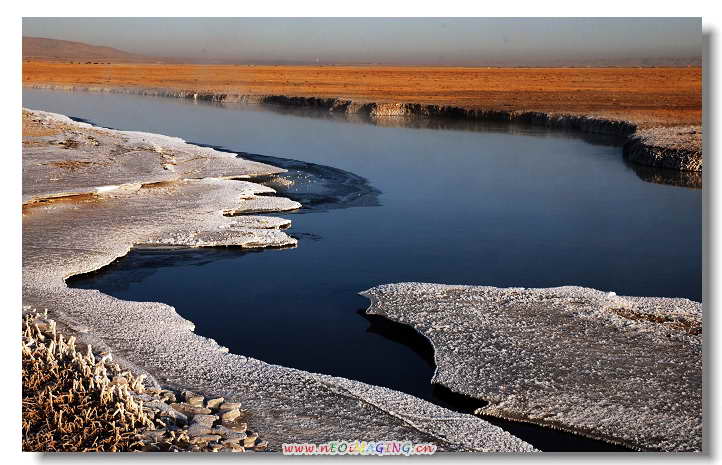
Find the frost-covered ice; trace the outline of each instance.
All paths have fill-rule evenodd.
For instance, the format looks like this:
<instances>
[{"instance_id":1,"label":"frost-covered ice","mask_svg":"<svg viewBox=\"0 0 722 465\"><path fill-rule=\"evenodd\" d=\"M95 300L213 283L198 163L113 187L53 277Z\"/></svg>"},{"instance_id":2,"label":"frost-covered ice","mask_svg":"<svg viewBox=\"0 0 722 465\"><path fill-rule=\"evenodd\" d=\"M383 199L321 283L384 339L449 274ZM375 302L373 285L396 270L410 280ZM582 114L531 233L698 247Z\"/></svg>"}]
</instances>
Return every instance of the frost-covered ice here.
<instances>
[{"instance_id":1,"label":"frost-covered ice","mask_svg":"<svg viewBox=\"0 0 722 465\"><path fill-rule=\"evenodd\" d=\"M42 111L32 111L29 116L37 122L61 130L60 134L33 138L23 145L23 202L73 193L93 193L111 191L113 187L128 184L145 184L191 178L223 177L233 173L233 177L241 178L282 173L286 170L269 165L241 159L232 154L190 144L179 138L142 132L109 130L74 121L66 116Z\"/></svg>"},{"instance_id":2,"label":"frost-covered ice","mask_svg":"<svg viewBox=\"0 0 722 465\"><path fill-rule=\"evenodd\" d=\"M193 323L181 317L173 307L157 302L127 302L93 290L67 288L66 277L96 270L126 254L134 244L201 246L279 247L296 245L296 240L281 230L291 223L285 219L255 216L226 216L224 212L240 213L281 211L301 207L297 202L274 196L271 188L247 181L230 180L278 173L284 170L163 136L99 129L49 113L33 112L27 115L48 127L61 130L58 134L24 138L23 157L25 209L23 219L23 303L25 308L48 309L51 317L68 326L81 340L100 350L111 350L115 358L151 376L149 381L243 403L250 428L263 432L271 450L278 451L282 442L318 442L360 439L374 442L389 439L436 443L444 451L532 452L532 446L476 416L453 412L409 395L353 381L273 365L232 353L212 340L195 334ZM236 325L239 333L253 330L253 322L263 314L229 314L227 325ZM67 193L84 194L61 202L47 200ZM176 283L179 295L189 291L183 282ZM256 269L238 269L239 280ZM243 306L243 294L238 295L239 306Z\"/></svg>"},{"instance_id":3,"label":"frost-covered ice","mask_svg":"<svg viewBox=\"0 0 722 465\"><path fill-rule=\"evenodd\" d=\"M459 393L489 401L483 413L499 417L533 422L644 450L681 451L700 451L702 447L702 305L686 299L623 297L586 288L568 287L544 289L502 288L414 283L401 283L378 286L362 293L371 300L369 312L412 326L431 341L435 351L436 371L432 381Z\"/></svg>"}]
</instances>

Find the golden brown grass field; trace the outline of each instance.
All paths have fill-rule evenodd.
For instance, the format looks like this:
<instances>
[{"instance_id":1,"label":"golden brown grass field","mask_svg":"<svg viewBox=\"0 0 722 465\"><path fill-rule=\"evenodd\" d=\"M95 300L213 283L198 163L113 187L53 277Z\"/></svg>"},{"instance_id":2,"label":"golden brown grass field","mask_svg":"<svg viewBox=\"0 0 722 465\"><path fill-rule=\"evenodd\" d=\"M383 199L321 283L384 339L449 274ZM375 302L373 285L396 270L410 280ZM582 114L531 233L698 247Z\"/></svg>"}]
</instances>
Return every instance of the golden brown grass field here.
<instances>
[{"instance_id":1,"label":"golden brown grass field","mask_svg":"<svg viewBox=\"0 0 722 465\"><path fill-rule=\"evenodd\" d=\"M146 87L251 95L277 95L313 97L342 97L364 102L401 102L450 105L472 108L578 113L630 120L645 126L701 124L702 86L702 71L700 67L680 68L461 68L437 67L337 66L277 66L113 63L109 64L79 64L27 61L23 65L23 84L82 85L116 87Z\"/></svg>"}]
</instances>

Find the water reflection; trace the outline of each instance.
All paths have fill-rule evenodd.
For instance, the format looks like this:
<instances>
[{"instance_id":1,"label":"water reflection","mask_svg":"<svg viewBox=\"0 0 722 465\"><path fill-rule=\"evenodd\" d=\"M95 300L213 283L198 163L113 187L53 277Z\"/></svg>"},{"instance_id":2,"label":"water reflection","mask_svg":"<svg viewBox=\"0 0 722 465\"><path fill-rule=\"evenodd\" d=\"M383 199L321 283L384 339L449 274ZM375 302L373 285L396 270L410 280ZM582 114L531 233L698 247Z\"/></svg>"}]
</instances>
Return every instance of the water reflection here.
<instances>
[{"instance_id":1,"label":"water reflection","mask_svg":"<svg viewBox=\"0 0 722 465\"><path fill-rule=\"evenodd\" d=\"M350 113L331 111L319 108L296 106L288 106L264 103L249 105L249 104L197 101L181 99L181 102L192 105L209 105L231 111L246 110L268 112L286 116L302 118L310 118L345 123L369 125L385 128L431 130L460 131L494 132L512 135L533 135L539 137L565 137L582 140L592 145L621 146L627 138L621 136L583 132L570 130L556 129L545 134L541 133L538 125L516 121L512 122L478 120L447 116L374 116L361 113Z\"/></svg>"},{"instance_id":2,"label":"water reflection","mask_svg":"<svg viewBox=\"0 0 722 465\"><path fill-rule=\"evenodd\" d=\"M696 189L703 189L703 172L682 171L649 167L630 163L625 161L628 166L634 170L638 177L646 182Z\"/></svg>"}]
</instances>

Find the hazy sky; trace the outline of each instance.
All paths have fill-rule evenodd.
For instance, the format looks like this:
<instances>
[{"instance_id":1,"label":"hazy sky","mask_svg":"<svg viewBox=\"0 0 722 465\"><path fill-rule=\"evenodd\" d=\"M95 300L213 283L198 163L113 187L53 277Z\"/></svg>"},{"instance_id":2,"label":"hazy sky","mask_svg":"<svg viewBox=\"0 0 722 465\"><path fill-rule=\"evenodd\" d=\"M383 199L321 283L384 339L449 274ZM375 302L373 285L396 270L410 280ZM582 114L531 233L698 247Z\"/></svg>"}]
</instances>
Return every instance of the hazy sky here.
<instances>
[{"instance_id":1,"label":"hazy sky","mask_svg":"<svg viewBox=\"0 0 722 465\"><path fill-rule=\"evenodd\" d=\"M575 58L601 58L608 59L631 58L696 57L701 55L702 35L700 18L663 18L651 19L617 18L599 19L541 18L212 18L23 18L23 35L86 42L149 55L244 60L290 60L332 62L426 63L431 64L469 64L492 59Z\"/></svg>"}]
</instances>

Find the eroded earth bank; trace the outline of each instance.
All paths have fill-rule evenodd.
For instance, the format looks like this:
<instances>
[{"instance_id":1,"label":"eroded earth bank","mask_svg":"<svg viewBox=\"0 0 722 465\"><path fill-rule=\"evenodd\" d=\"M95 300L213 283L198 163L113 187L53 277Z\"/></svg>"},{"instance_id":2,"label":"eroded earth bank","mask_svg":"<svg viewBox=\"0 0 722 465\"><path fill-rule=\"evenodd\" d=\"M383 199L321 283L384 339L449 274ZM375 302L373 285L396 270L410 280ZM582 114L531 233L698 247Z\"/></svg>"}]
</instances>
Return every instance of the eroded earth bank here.
<instances>
[{"instance_id":1,"label":"eroded earth bank","mask_svg":"<svg viewBox=\"0 0 722 465\"><path fill-rule=\"evenodd\" d=\"M178 246L293 247L297 241L282 230L291 223L287 220L254 214L298 209L299 203L273 195L274 189L252 182L255 177L282 173L281 169L166 136L98 128L55 114L23 109L23 312L45 311L71 335L98 351L111 351L117 361L138 375L145 374L147 387L197 391L208 398L219 397L242 404L250 431L259 431L271 451L279 451L282 442L318 442L354 438L376 441L394 439L434 443L443 451L533 452L534 447L476 416L454 412L403 393L350 380L281 367L232 353L212 340L193 334L193 323L180 317L173 307L157 302L134 302L117 299L97 291L69 288L64 281L69 277L98 269L126 254L135 245ZM184 292L183 283L178 282L178 292ZM243 325L253 326L251 317Z\"/></svg>"}]
</instances>

